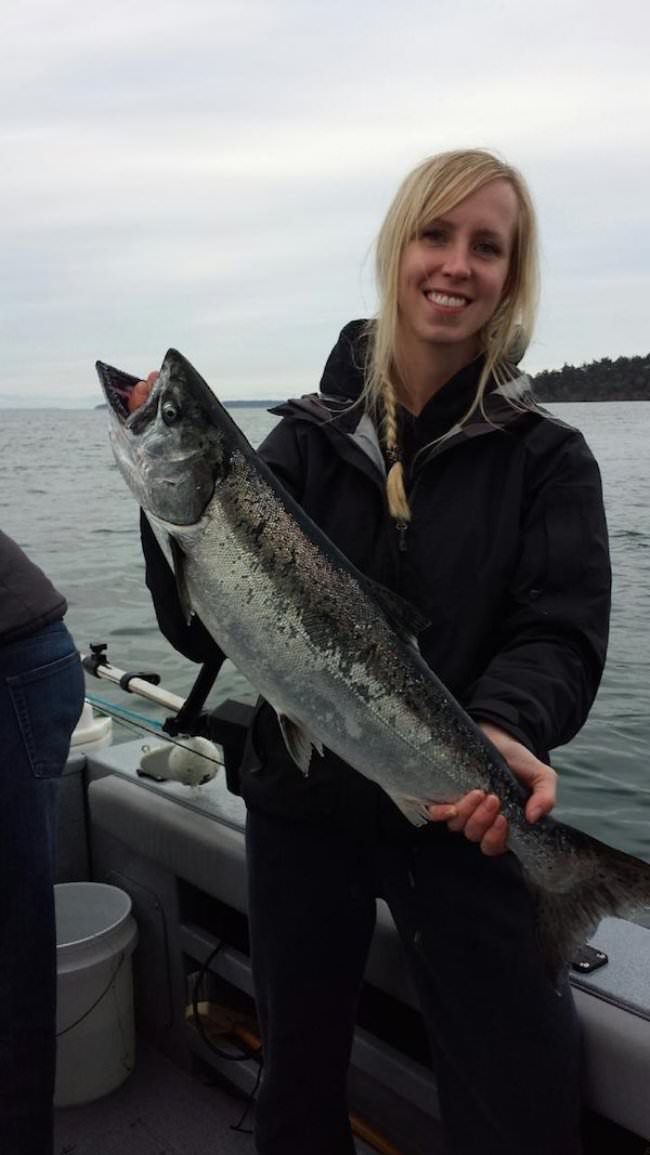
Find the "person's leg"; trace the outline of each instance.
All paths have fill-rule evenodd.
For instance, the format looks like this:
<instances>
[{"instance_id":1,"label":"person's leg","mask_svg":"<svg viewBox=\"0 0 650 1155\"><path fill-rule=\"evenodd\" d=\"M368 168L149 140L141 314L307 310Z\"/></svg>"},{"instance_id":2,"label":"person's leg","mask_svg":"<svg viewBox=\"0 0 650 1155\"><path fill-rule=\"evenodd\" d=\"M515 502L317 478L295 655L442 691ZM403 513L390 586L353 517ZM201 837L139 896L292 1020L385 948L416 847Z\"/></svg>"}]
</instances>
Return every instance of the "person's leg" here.
<instances>
[{"instance_id":1,"label":"person's leg","mask_svg":"<svg viewBox=\"0 0 650 1155\"><path fill-rule=\"evenodd\" d=\"M576 1014L567 983L559 995L544 969L536 936L533 903L513 855L489 859L460 835L429 831L415 852L386 850L380 855L382 887L404 944L417 987L434 1054L444 1126L451 1155L580 1155L580 1048Z\"/></svg>"},{"instance_id":2,"label":"person's leg","mask_svg":"<svg viewBox=\"0 0 650 1155\"><path fill-rule=\"evenodd\" d=\"M347 1117L346 1080L358 997L375 919L374 893L364 865L365 855L342 836L250 812L247 827L251 943L256 999L263 1041L264 1071L256 1108L255 1132L258 1155L353 1155L354 1147Z\"/></svg>"},{"instance_id":3,"label":"person's leg","mask_svg":"<svg viewBox=\"0 0 650 1155\"><path fill-rule=\"evenodd\" d=\"M83 673L71 638L62 623L42 630L34 637L0 648L0 1134L2 1155L49 1155L52 1144L52 1103L55 1067L56 945L53 892L56 786L67 756L71 735L83 705Z\"/></svg>"}]
</instances>

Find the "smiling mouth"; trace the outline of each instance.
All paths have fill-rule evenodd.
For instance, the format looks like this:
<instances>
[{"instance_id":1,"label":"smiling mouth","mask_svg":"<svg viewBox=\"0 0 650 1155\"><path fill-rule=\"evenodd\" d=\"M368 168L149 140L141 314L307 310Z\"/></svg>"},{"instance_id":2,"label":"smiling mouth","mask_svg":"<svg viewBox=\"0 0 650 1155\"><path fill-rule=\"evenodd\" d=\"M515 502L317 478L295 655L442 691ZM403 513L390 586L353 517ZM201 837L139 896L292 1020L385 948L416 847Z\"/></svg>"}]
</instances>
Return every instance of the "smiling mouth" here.
<instances>
[{"instance_id":1,"label":"smiling mouth","mask_svg":"<svg viewBox=\"0 0 650 1155\"><path fill-rule=\"evenodd\" d=\"M448 308L459 309L463 308L471 303L470 299L463 296L449 294L433 290L431 291L425 291L424 295L430 301L435 304L444 308Z\"/></svg>"}]
</instances>

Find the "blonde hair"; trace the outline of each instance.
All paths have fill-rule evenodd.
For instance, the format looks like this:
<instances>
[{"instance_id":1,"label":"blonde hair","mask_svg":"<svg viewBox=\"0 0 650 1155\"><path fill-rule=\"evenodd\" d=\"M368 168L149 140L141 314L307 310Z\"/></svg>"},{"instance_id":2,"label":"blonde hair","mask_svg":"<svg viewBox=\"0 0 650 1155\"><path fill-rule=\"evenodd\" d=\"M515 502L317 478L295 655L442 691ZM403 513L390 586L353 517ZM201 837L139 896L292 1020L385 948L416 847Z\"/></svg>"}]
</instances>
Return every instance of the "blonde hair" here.
<instances>
[{"instance_id":1,"label":"blonde hair","mask_svg":"<svg viewBox=\"0 0 650 1155\"><path fill-rule=\"evenodd\" d=\"M485 360L474 401L462 420L466 421L478 407L483 411L484 392L491 375L501 384L515 377L515 366L532 337L538 297L537 231L534 207L524 179L519 172L486 150L460 150L442 153L425 160L406 177L391 204L378 235L376 250L376 277L380 303L377 317L370 323L364 394L367 408L379 422L388 460L387 498L391 515L402 522L410 520L399 450L396 385L398 374L397 351L399 274L402 255L408 242L422 235L430 223L493 180L506 179L516 194L519 209L507 278L499 305L478 335Z\"/></svg>"}]
</instances>

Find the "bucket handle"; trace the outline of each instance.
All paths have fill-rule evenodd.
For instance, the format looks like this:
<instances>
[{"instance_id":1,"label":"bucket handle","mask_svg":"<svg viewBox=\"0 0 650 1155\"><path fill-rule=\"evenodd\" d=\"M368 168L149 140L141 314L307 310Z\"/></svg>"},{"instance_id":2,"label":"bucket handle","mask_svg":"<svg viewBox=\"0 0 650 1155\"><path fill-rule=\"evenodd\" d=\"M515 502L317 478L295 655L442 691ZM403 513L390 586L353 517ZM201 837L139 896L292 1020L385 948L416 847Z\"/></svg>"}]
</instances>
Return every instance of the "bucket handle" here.
<instances>
[{"instance_id":1,"label":"bucket handle","mask_svg":"<svg viewBox=\"0 0 650 1155\"><path fill-rule=\"evenodd\" d=\"M61 1037L75 1028L86 1019L105 997L113 985L125 960L126 954L124 949L120 954L116 967L110 978L109 982L95 1001L91 1005L88 1009L84 1011L78 1019L60 1031L56 1033L56 1039Z\"/></svg>"}]
</instances>

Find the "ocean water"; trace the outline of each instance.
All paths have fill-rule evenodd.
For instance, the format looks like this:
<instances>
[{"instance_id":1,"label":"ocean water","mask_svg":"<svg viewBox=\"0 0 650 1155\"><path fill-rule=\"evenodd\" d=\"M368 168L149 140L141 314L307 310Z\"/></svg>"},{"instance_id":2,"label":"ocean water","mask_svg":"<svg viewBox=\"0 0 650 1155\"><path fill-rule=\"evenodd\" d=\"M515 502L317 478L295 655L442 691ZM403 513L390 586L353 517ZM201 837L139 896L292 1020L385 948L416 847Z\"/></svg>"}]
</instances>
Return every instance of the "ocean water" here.
<instances>
[{"instance_id":1,"label":"ocean water","mask_svg":"<svg viewBox=\"0 0 650 1155\"><path fill-rule=\"evenodd\" d=\"M0 413L3 446L0 461L0 527L17 540L69 599L67 622L82 653L92 641L108 642L109 659L121 669L158 671L165 687L185 697L198 669L178 655L159 633L146 586L139 543L137 507L114 463L108 441L106 411L5 410ZM583 430L602 470L612 550L614 597L610 650L602 686L586 726L570 744L555 751L552 760L562 779L557 815L606 841L650 861L650 455L650 403L634 402L553 405L558 416ZM151 717L163 718L161 711L105 682L91 680L88 687L96 696ZM233 695L253 701L256 694L228 662L209 699L211 705ZM263 409L236 409L232 413L254 445L258 443L276 420Z\"/></svg>"}]
</instances>

